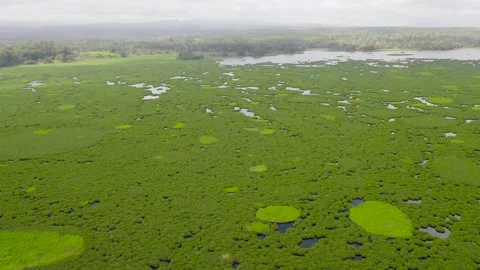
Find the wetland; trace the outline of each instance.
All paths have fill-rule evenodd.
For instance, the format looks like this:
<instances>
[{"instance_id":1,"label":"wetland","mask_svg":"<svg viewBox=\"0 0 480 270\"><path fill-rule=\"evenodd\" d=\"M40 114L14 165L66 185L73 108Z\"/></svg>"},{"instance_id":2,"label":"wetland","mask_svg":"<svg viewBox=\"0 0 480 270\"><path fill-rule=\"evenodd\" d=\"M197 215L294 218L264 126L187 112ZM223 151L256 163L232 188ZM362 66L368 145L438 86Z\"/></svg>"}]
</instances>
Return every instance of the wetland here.
<instances>
[{"instance_id":1,"label":"wetland","mask_svg":"<svg viewBox=\"0 0 480 270\"><path fill-rule=\"evenodd\" d=\"M350 53L321 51L261 58L214 58L181 61L171 54L137 56L124 59L99 59L63 64L0 68L0 181L0 240L15 244L1 245L0 253L25 255L0 257L0 269L21 269L29 267L48 269L182 269L291 269L293 265L302 269L445 269L477 269L480 265L480 89L479 51Z\"/></svg>"}]
</instances>

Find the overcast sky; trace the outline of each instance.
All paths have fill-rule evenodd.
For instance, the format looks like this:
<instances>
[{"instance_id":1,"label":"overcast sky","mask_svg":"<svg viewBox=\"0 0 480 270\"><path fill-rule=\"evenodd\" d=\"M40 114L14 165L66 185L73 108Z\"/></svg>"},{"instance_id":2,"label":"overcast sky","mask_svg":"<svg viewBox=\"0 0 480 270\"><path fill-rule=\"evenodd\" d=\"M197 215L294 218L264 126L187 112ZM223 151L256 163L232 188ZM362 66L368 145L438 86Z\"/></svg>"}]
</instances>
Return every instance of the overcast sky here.
<instances>
[{"instance_id":1,"label":"overcast sky","mask_svg":"<svg viewBox=\"0 0 480 270\"><path fill-rule=\"evenodd\" d=\"M0 0L0 21L22 22L47 24L66 23L72 24L83 23L124 22L142 22L172 19L246 20L296 24L301 23L316 23L333 25L374 26L467 26L480 27L480 0Z\"/></svg>"}]
</instances>

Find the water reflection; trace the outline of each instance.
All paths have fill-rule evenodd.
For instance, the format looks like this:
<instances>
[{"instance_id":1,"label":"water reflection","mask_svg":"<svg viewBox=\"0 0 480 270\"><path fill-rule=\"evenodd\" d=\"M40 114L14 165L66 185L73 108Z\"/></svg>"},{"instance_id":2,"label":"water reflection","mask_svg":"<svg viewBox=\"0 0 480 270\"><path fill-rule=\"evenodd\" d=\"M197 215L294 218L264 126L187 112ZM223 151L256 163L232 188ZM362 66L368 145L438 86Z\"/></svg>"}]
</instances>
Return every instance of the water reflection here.
<instances>
[{"instance_id":1,"label":"water reflection","mask_svg":"<svg viewBox=\"0 0 480 270\"><path fill-rule=\"evenodd\" d=\"M423 201L420 199L416 200L408 199L409 200L405 201L405 203L410 204L421 204Z\"/></svg>"},{"instance_id":2,"label":"water reflection","mask_svg":"<svg viewBox=\"0 0 480 270\"><path fill-rule=\"evenodd\" d=\"M355 242L354 243L350 243L348 244L356 249L360 248L362 245L362 244Z\"/></svg>"},{"instance_id":3,"label":"water reflection","mask_svg":"<svg viewBox=\"0 0 480 270\"><path fill-rule=\"evenodd\" d=\"M40 86L41 85L45 84L44 82L40 81L34 81L27 83L32 87Z\"/></svg>"},{"instance_id":4,"label":"water reflection","mask_svg":"<svg viewBox=\"0 0 480 270\"><path fill-rule=\"evenodd\" d=\"M313 247L316 243L318 243L320 239L315 237L316 238L303 239L303 240L299 245L300 248L309 248Z\"/></svg>"},{"instance_id":5,"label":"water reflection","mask_svg":"<svg viewBox=\"0 0 480 270\"><path fill-rule=\"evenodd\" d=\"M447 132L449 133L444 133L444 136L447 137L456 137L457 135L458 134L451 132Z\"/></svg>"},{"instance_id":6,"label":"water reflection","mask_svg":"<svg viewBox=\"0 0 480 270\"><path fill-rule=\"evenodd\" d=\"M350 204L353 206L357 206L363 203L364 201L361 199L357 199L359 198L353 200L353 202L352 200Z\"/></svg>"},{"instance_id":7,"label":"water reflection","mask_svg":"<svg viewBox=\"0 0 480 270\"><path fill-rule=\"evenodd\" d=\"M95 201L91 203L89 203L89 206L92 207L96 206L100 204L100 201Z\"/></svg>"},{"instance_id":8,"label":"water reflection","mask_svg":"<svg viewBox=\"0 0 480 270\"><path fill-rule=\"evenodd\" d=\"M244 108L236 107L234 109L235 112L239 112L248 117L259 119L260 119L260 117L256 115L252 112L251 113L248 109Z\"/></svg>"},{"instance_id":9,"label":"water reflection","mask_svg":"<svg viewBox=\"0 0 480 270\"><path fill-rule=\"evenodd\" d=\"M360 255L357 255L353 258L351 259L354 261L360 261L366 259L366 258Z\"/></svg>"},{"instance_id":10,"label":"water reflection","mask_svg":"<svg viewBox=\"0 0 480 270\"><path fill-rule=\"evenodd\" d=\"M264 63L285 64L298 64L321 61L327 61L325 65L334 65L340 62L351 60L358 60L362 61L371 60L376 60L389 62L398 61L402 64L409 63L407 59L443 59L466 60L480 60L480 50L472 49L460 49L462 50L440 51L386 51L364 52L347 52L341 51L311 50L300 54L284 55L268 56L257 58L249 57L237 58L239 57L226 58L218 63L221 65L243 65ZM372 62L369 64L373 67L378 66L377 63ZM407 67L404 65L398 65L398 68L402 68Z\"/></svg>"},{"instance_id":11,"label":"water reflection","mask_svg":"<svg viewBox=\"0 0 480 270\"><path fill-rule=\"evenodd\" d=\"M290 228L293 228L294 226L294 222L289 222L291 223L278 223L277 226L279 232L283 234L287 232L286 231Z\"/></svg>"},{"instance_id":12,"label":"water reflection","mask_svg":"<svg viewBox=\"0 0 480 270\"><path fill-rule=\"evenodd\" d=\"M443 233L438 232L435 228L431 227L426 227L428 228L422 228L418 229L422 232L425 232L430 234L432 236L437 237L441 239L446 239L450 236L451 232L448 228L444 228L445 230L445 232Z\"/></svg>"}]
</instances>

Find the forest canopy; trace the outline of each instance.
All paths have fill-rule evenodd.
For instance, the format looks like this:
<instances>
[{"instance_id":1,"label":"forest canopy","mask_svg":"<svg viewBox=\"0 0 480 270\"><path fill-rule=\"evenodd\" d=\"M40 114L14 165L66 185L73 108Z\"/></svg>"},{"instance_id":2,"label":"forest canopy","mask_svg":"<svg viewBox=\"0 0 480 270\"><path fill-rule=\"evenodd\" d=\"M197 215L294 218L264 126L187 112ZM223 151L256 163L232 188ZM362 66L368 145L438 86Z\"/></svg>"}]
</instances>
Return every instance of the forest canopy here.
<instances>
[{"instance_id":1,"label":"forest canopy","mask_svg":"<svg viewBox=\"0 0 480 270\"><path fill-rule=\"evenodd\" d=\"M28 64L63 62L68 62L80 58L112 57L134 55L140 55L164 53L183 53L181 59L201 58L202 54L222 56L234 55L239 56L253 56L258 57L271 54L285 53L289 54L315 48L346 51L370 51L386 49L425 50L448 50L464 48L480 47L480 30L472 28L453 28L449 29L431 28L320 28L316 29L301 29L241 31L228 33L176 36L167 36L138 41L128 40L63 40L32 42L14 41L0 43L0 67Z\"/></svg>"}]
</instances>

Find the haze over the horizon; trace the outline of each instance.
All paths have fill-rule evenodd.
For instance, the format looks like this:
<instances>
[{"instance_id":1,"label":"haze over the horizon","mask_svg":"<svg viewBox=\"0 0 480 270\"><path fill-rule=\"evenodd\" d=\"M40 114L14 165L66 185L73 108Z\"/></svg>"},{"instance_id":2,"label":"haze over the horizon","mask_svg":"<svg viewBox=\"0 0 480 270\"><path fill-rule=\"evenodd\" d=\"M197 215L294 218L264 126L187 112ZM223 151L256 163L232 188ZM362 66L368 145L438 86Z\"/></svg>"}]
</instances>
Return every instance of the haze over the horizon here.
<instances>
[{"instance_id":1,"label":"haze over the horizon","mask_svg":"<svg viewBox=\"0 0 480 270\"><path fill-rule=\"evenodd\" d=\"M0 0L0 22L46 24L83 24L119 22L130 23L156 21L172 19L188 20L195 19L247 21L289 24L318 23L318 24L352 26L421 26L444 27L480 27L480 0L324 0L219 0L102 0Z\"/></svg>"}]
</instances>

